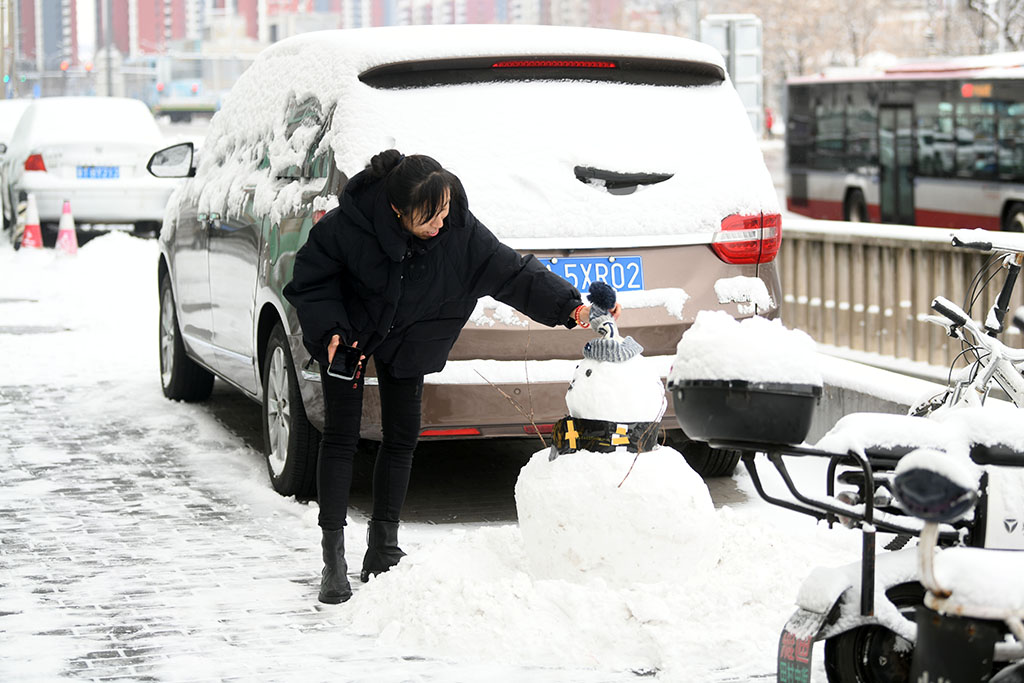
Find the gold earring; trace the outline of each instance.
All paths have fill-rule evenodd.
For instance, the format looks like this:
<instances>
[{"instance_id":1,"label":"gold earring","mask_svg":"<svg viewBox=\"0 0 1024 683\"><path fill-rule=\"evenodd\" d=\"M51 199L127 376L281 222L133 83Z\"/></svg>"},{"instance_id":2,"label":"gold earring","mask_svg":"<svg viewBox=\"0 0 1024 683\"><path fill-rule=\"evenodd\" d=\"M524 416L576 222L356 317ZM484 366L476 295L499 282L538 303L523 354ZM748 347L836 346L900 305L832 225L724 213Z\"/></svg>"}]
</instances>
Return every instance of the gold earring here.
<instances>
[{"instance_id":1,"label":"gold earring","mask_svg":"<svg viewBox=\"0 0 1024 683\"><path fill-rule=\"evenodd\" d=\"M396 217L401 218L401 212L400 212L396 210L395 213Z\"/></svg>"}]
</instances>

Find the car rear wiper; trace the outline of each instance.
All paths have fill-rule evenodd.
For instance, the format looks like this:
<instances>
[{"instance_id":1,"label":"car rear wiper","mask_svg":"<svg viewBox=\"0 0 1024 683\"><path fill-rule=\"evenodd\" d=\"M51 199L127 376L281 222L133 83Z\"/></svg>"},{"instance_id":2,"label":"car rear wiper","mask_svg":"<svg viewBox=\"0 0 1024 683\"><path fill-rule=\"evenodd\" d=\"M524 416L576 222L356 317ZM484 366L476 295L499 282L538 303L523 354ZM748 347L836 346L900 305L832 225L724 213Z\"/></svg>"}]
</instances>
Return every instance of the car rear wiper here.
<instances>
[{"instance_id":1,"label":"car rear wiper","mask_svg":"<svg viewBox=\"0 0 1024 683\"><path fill-rule=\"evenodd\" d=\"M624 195L633 193L639 185L651 185L665 181L671 178L674 174L652 173L624 173L589 167L575 166L574 171L577 179L585 183L603 186L610 194Z\"/></svg>"}]
</instances>

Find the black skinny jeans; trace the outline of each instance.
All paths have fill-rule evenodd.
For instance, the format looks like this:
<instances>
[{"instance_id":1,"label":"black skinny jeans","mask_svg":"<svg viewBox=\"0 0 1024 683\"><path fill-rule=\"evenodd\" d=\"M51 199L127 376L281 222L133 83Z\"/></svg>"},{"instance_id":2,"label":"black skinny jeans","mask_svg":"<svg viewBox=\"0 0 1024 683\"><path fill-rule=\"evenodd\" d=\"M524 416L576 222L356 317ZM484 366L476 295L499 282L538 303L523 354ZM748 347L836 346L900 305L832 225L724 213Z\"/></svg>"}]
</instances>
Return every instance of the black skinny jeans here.
<instances>
[{"instance_id":1,"label":"black skinny jeans","mask_svg":"<svg viewBox=\"0 0 1024 683\"><path fill-rule=\"evenodd\" d=\"M420 431L423 376L402 380L393 377L385 364L377 363L377 375L381 404L383 438L375 460L372 487L373 501L372 520L398 522L408 487L414 452ZM328 375L322 366L321 374L325 408L325 423L319 453L317 477L320 528L339 529L345 525L352 479L353 461L359 438L364 386L364 375L353 381L346 381Z\"/></svg>"}]
</instances>

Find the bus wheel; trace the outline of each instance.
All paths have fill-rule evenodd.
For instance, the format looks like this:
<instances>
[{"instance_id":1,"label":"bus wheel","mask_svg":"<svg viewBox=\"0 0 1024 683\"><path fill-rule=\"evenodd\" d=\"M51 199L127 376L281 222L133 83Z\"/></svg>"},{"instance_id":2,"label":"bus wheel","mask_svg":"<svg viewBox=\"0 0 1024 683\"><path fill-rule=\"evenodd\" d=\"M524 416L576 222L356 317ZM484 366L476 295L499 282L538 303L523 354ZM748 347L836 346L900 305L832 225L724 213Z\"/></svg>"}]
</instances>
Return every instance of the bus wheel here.
<instances>
[{"instance_id":1,"label":"bus wheel","mask_svg":"<svg viewBox=\"0 0 1024 683\"><path fill-rule=\"evenodd\" d=\"M1006 214L1003 225L1003 230L1009 232L1024 232L1024 204L1020 203L1013 203L1010 207Z\"/></svg>"},{"instance_id":2,"label":"bus wheel","mask_svg":"<svg viewBox=\"0 0 1024 683\"><path fill-rule=\"evenodd\" d=\"M848 193L844 206L844 217L847 222L868 222L867 208L863 193L859 190L854 190Z\"/></svg>"}]
</instances>

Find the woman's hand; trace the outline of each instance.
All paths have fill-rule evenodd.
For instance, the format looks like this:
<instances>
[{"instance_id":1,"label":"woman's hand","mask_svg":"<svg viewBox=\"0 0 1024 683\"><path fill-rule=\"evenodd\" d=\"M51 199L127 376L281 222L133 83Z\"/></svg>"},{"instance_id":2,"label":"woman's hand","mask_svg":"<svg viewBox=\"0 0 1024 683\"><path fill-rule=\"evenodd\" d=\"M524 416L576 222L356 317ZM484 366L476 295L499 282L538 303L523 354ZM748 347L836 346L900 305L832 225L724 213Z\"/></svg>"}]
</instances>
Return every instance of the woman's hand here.
<instances>
[{"instance_id":1,"label":"woman's hand","mask_svg":"<svg viewBox=\"0 0 1024 683\"><path fill-rule=\"evenodd\" d=\"M579 311L579 320L582 328L584 325L589 326L590 322L590 315L591 307L588 305L583 305ZM622 308L621 303L617 302L610 312L614 320L618 320L621 314Z\"/></svg>"},{"instance_id":2,"label":"woman's hand","mask_svg":"<svg viewBox=\"0 0 1024 683\"><path fill-rule=\"evenodd\" d=\"M333 335L327 347L327 354L329 363L333 361L334 356L338 347L341 343L341 339L339 335ZM360 364L367 357L363 354L360 358ZM350 345L354 348L357 347L358 342L354 342Z\"/></svg>"}]
</instances>

